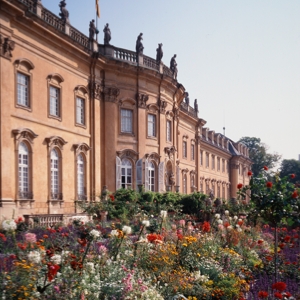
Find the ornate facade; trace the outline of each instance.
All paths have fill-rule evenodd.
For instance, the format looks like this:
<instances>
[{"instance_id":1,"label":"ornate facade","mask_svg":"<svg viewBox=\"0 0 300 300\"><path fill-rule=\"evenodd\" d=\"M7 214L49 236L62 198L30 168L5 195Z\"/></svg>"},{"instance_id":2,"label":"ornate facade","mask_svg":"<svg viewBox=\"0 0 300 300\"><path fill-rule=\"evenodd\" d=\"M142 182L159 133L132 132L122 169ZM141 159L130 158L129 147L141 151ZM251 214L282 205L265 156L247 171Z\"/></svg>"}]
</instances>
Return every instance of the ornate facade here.
<instances>
[{"instance_id":1,"label":"ornate facade","mask_svg":"<svg viewBox=\"0 0 300 300\"><path fill-rule=\"evenodd\" d=\"M0 15L0 61L1 65L0 150L1 167L0 172L0 214L10 216L15 209L17 215L70 214L76 213L75 200L94 200L106 185L111 192L122 187L137 189L142 185L147 190L163 192L170 191L189 193L196 191L213 192L216 197L227 199L235 197L237 183L248 183L247 173L251 165L248 150L244 145L234 142L222 134L216 133L205 126L206 121L198 117L198 105L190 106L184 86L177 81L177 69L174 63L171 69L158 60L145 56L142 51L136 52L118 48L109 44L110 36L106 36L107 44L97 44L93 37L95 33L91 27L89 38L70 25L65 4L59 17L44 8L41 1L31 0L2 0Z\"/></svg>"}]
</instances>

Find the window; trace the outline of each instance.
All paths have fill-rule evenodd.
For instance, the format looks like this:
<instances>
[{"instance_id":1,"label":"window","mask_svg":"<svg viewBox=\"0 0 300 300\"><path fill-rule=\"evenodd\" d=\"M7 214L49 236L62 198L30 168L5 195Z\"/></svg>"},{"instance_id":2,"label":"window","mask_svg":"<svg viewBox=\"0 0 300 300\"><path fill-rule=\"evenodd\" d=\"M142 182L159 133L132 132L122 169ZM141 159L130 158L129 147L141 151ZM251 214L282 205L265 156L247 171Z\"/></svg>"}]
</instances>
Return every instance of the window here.
<instances>
[{"instance_id":1,"label":"window","mask_svg":"<svg viewBox=\"0 0 300 300\"><path fill-rule=\"evenodd\" d=\"M76 123L78 124L85 125L85 100L79 97L76 97Z\"/></svg>"},{"instance_id":2,"label":"window","mask_svg":"<svg viewBox=\"0 0 300 300\"><path fill-rule=\"evenodd\" d=\"M132 185L132 166L131 162L127 159L126 158L122 160L121 171L121 184L122 188L126 188L130 187L131 189Z\"/></svg>"},{"instance_id":3,"label":"window","mask_svg":"<svg viewBox=\"0 0 300 300\"><path fill-rule=\"evenodd\" d=\"M149 191L155 191L155 167L153 163L154 162L149 162L148 169L149 179L148 177L149 181Z\"/></svg>"},{"instance_id":4,"label":"window","mask_svg":"<svg viewBox=\"0 0 300 300\"><path fill-rule=\"evenodd\" d=\"M206 153L206 168L210 167L209 166L209 153Z\"/></svg>"},{"instance_id":5,"label":"window","mask_svg":"<svg viewBox=\"0 0 300 300\"><path fill-rule=\"evenodd\" d=\"M27 107L29 107L29 76L19 72L17 72L17 104L20 105Z\"/></svg>"},{"instance_id":6,"label":"window","mask_svg":"<svg viewBox=\"0 0 300 300\"><path fill-rule=\"evenodd\" d=\"M195 146L193 143L191 146L191 160L195 160Z\"/></svg>"},{"instance_id":7,"label":"window","mask_svg":"<svg viewBox=\"0 0 300 300\"><path fill-rule=\"evenodd\" d=\"M216 156L212 155L212 168L214 171L215 167L215 157Z\"/></svg>"},{"instance_id":8,"label":"window","mask_svg":"<svg viewBox=\"0 0 300 300\"><path fill-rule=\"evenodd\" d=\"M59 88L51 86L50 87L50 115L57 117L60 117L60 92Z\"/></svg>"},{"instance_id":9,"label":"window","mask_svg":"<svg viewBox=\"0 0 300 300\"><path fill-rule=\"evenodd\" d=\"M186 194L187 194L187 180L186 176L187 178L186 173L183 177L183 193Z\"/></svg>"},{"instance_id":10,"label":"window","mask_svg":"<svg viewBox=\"0 0 300 300\"><path fill-rule=\"evenodd\" d=\"M203 184L201 180L200 185L200 193L204 193L203 188Z\"/></svg>"},{"instance_id":11,"label":"window","mask_svg":"<svg viewBox=\"0 0 300 300\"><path fill-rule=\"evenodd\" d=\"M29 176L30 178L29 169L29 151L27 145L23 142L22 141L19 145L18 158L18 197L21 199L32 199L33 197L31 192L30 191L30 183Z\"/></svg>"},{"instance_id":12,"label":"window","mask_svg":"<svg viewBox=\"0 0 300 300\"><path fill-rule=\"evenodd\" d=\"M121 132L124 133L133 133L133 125L132 127L133 121L133 114L132 110L126 109L121 109Z\"/></svg>"},{"instance_id":13,"label":"window","mask_svg":"<svg viewBox=\"0 0 300 300\"><path fill-rule=\"evenodd\" d=\"M60 184L60 178L61 174L60 173L60 164L59 157L58 153L56 149L53 149L51 152L50 156L51 174L51 199L59 200L62 199L62 195L60 193L60 187L59 182Z\"/></svg>"},{"instance_id":14,"label":"window","mask_svg":"<svg viewBox=\"0 0 300 300\"><path fill-rule=\"evenodd\" d=\"M148 136L151 137L156 137L156 116L151 114L148 114Z\"/></svg>"},{"instance_id":15,"label":"window","mask_svg":"<svg viewBox=\"0 0 300 300\"><path fill-rule=\"evenodd\" d=\"M220 159L221 158L217 157L217 171L220 171Z\"/></svg>"},{"instance_id":16,"label":"window","mask_svg":"<svg viewBox=\"0 0 300 300\"><path fill-rule=\"evenodd\" d=\"M85 179L85 163L84 158L82 154L79 154L77 157L77 196L78 200L87 200L86 192Z\"/></svg>"},{"instance_id":17,"label":"window","mask_svg":"<svg viewBox=\"0 0 300 300\"><path fill-rule=\"evenodd\" d=\"M225 172L225 161L226 160L222 159L222 172Z\"/></svg>"},{"instance_id":18,"label":"window","mask_svg":"<svg viewBox=\"0 0 300 300\"><path fill-rule=\"evenodd\" d=\"M220 186L218 184L217 191L217 197L220 198Z\"/></svg>"},{"instance_id":19,"label":"window","mask_svg":"<svg viewBox=\"0 0 300 300\"><path fill-rule=\"evenodd\" d=\"M182 149L183 153L183 158L187 158L187 142L185 141L183 141L183 151Z\"/></svg>"},{"instance_id":20,"label":"window","mask_svg":"<svg viewBox=\"0 0 300 300\"><path fill-rule=\"evenodd\" d=\"M167 141L170 142L172 141L171 134L171 124L172 124L170 120L167 120L166 127L167 132L166 133Z\"/></svg>"},{"instance_id":21,"label":"window","mask_svg":"<svg viewBox=\"0 0 300 300\"><path fill-rule=\"evenodd\" d=\"M223 186L222 189L222 198L225 199L226 199L225 190L225 186Z\"/></svg>"},{"instance_id":22,"label":"window","mask_svg":"<svg viewBox=\"0 0 300 300\"><path fill-rule=\"evenodd\" d=\"M203 166L203 151L200 151L200 165Z\"/></svg>"}]
</instances>

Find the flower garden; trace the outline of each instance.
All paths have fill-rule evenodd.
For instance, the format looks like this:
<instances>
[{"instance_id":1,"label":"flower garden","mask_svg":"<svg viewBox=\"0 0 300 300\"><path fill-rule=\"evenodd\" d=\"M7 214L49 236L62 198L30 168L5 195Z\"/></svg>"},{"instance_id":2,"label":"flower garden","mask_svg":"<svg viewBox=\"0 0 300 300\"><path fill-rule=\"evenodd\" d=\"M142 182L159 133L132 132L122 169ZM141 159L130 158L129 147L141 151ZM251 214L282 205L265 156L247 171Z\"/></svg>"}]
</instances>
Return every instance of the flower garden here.
<instances>
[{"instance_id":1,"label":"flower garden","mask_svg":"<svg viewBox=\"0 0 300 300\"><path fill-rule=\"evenodd\" d=\"M212 300L217 299L239 300L246 299L300 299L300 236L299 220L300 202L297 187L289 181L290 177L280 178L278 174L271 175L264 172L255 179L249 171L251 179L248 186L239 185L239 197L228 202L211 199L200 193L185 195L174 193L161 194L141 191L119 190L115 194L104 193L99 201L91 203L78 203L79 207L91 218L84 220L79 218L68 224L54 224L48 228L41 227L36 219L32 224L25 224L22 218L5 219L1 222L0 239L0 299L108 299L151 299L155 300L166 299ZM108 221L104 217L104 212L108 214Z\"/></svg>"}]
</instances>

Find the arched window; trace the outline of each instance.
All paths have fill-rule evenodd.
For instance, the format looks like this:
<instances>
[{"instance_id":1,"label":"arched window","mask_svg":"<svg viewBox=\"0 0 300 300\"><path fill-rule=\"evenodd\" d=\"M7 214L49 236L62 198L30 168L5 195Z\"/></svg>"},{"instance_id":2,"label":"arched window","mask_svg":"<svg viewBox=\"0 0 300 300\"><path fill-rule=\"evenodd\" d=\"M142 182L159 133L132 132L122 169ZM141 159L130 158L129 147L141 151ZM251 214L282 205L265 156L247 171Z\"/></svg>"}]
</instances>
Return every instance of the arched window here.
<instances>
[{"instance_id":1,"label":"arched window","mask_svg":"<svg viewBox=\"0 0 300 300\"><path fill-rule=\"evenodd\" d=\"M22 142L19 144L18 165L18 182L19 188L18 192L20 200L21 199L32 199L32 194L30 190L30 183L29 162L29 151L27 146L26 143Z\"/></svg>"},{"instance_id":2,"label":"arched window","mask_svg":"<svg viewBox=\"0 0 300 300\"><path fill-rule=\"evenodd\" d=\"M62 196L60 192L60 175L61 177L60 170L60 164L58 151L56 149L52 149L50 156L51 174L51 199L60 200L62 199Z\"/></svg>"},{"instance_id":3,"label":"arched window","mask_svg":"<svg viewBox=\"0 0 300 300\"><path fill-rule=\"evenodd\" d=\"M77 196L78 200L87 200L86 192L85 179L85 162L84 158L82 154L79 154L77 157Z\"/></svg>"},{"instance_id":4,"label":"arched window","mask_svg":"<svg viewBox=\"0 0 300 300\"><path fill-rule=\"evenodd\" d=\"M132 165L129 159L125 158L123 160L122 158L121 171L121 184L122 188L126 188L130 187L131 189L132 185Z\"/></svg>"},{"instance_id":5,"label":"arched window","mask_svg":"<svg viewBox=\"0 0 300 300\"><path fill-rule=\"evenodd\" d=\"M191 192L194 192L195 184L194 179L194 175L192 175L191 178Z\"/></svg>"},{"instance_id":6,"label":"arched window","mask_svg":"<svg viewBox=\"0 0 300 300\"><path fill-rule=\"evenodd\" d=\"M149 191L155 191L155 166L153 162L149 162L148 166L149 182Z\"/></svg>"}]
</instances>

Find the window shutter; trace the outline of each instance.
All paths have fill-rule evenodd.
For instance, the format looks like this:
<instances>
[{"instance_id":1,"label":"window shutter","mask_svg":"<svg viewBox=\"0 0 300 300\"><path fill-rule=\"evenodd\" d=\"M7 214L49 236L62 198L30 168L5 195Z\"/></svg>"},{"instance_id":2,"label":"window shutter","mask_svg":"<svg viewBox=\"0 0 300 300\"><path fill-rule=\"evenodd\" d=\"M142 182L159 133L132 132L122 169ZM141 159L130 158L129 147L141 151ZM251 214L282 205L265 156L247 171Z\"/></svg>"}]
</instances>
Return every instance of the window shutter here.
<instances>
[{"instance_id":1,"label":"window shutter","mask_svg":"<svg viewBox=\"0 0 300 300\"><path fill-rule=\"evenodd\" d=\"M147 158L145 161L145 191L149 191L149 173L148 166L149 164Z\"/></svg>"},{"instance_id":2,"label":"window shutter","mask_svg":"<svg viewBox=\"0 0 300 300\"><path fill-rule=\"evenodd\" d=\"M180 169L178 165L176 168L176 185L179 186L180 186Z\"/></svg>"},{"instance_id":3,"label":"window shutter","mask_svg":"<svg viewBox=\"0 0 300 300\"><path fill-rule=\"evenodd\" d=\"M139 185L142 185L142 159L139 159L136 164L136 187L137 191L139 189Z\"/></svg>"},{"instance_id":4,"label":"window shutter","mask_svg":"<svg viewBox=\"0 0 300 300\"><path fill-rule=\"evenodd\" d=\"M116 190L120 189L121 187L121 159L118 157L116 157Z\"/></svg>"},{"instance_id":5,"label":"window shutter","mask_svg":"<svg viewBox=\"0 0 300 300\"><path fill-rule=\"evenodd\" d=\"M165 192L164 179L164 162L161 162L159 165L159 184L158 191L161 192Z\"/></svg>"}]
</instances>

